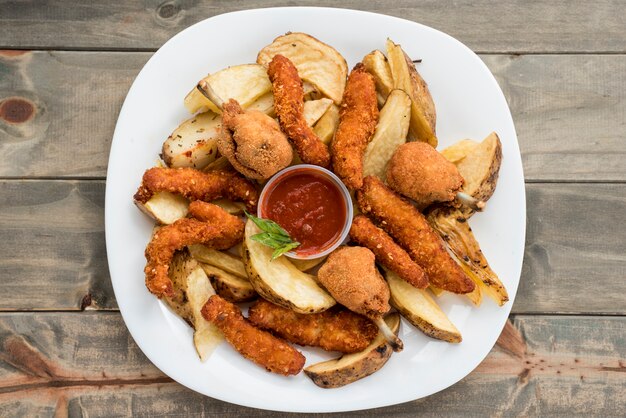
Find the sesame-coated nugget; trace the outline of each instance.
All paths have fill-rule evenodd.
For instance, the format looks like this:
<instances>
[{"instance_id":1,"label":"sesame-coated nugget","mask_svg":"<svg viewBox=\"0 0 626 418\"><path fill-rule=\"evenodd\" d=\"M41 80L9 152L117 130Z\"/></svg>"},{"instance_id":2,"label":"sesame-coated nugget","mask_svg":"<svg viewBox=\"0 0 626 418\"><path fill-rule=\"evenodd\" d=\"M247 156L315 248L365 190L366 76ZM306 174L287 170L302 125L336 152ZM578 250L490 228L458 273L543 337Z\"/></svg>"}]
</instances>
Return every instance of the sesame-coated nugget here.
<instances>
[{"instance_id":1,"label":"sesame-coated nugget","mask_svg":"<svg viewBox=\"0 0 626 418\"><path fill-rule=\"evenodd\" d=\"M363 64L359 63L354 68L348 78L340 110L339 124L331 145L333 170L349 189L354 190L358 189L362 186L363 178L363 156L367 146L375 131L379 116L377 104L377 96L374 79L366 70Z\"/></svg>"},{"instance_id":2,"label":"sesame-coated nugget","mask_svg":"<svg viewBox=\"0 0 626 418\"><path fill-rule=\"evenodd\" d=\"M306 358L299 352L284 341L263 330L258 329L245 319L237 306L216 295L212 295L203 307L201 312L204 319L210 322L222 331L226 339L240 354L269 371L287 376L298 374L303 368Z\"/></svg>"},{"instance_id":3,"label":"sesame-coated nugget","mask_svg":"<svg viewBox=\"0 0 626 418\"><path fill-rule=\"evenodd\" d=\"M430 226L425 218L417 209L386 186L377 177L369 176L364 179L364 187L357 192L357 201L362 212L373 217L385 231L391 235L427 273L431 284L442 289L455 293L468 293L474 290L474 283L462 270L460 266L453 260L445 248L442 240Z\"/></svg>"},{"instance_id":4,"label":"sesame-coated nugget","mask_svg":"<svg viewBox=\"0 0 626 418\"><path fill-rule=\"evenodd\" d=\"M338 351L344 353L352 353L364 350L378 334L378 328L369 319L342 308L335 307L319 313L309 314L301 314L261 299L249 308L248 319L257 326L268 330L292 343L305 346L317 346L329 351Z\"/></svg>"},{"instance_id":5,"label":"sesame-coated nugget","mask_svg":"<svg viewBox=\"0 0 626 418\"><path fill-rule=\"evenodd\" d=\"M354 218L350 231L350 238L358 244L370 249L375 255L377 262L398 274L398 276L417 288L425 288L429 285L428 277L422 268L410 258L409 254L397 244L393 240L386 232L376 226L365 215L360 215Z\"/></svg>"},{"instance_id":6,"label":"sesame-coated nugget","mask_svg":"<svg viewBox=\"0 0 626 418\"><path fill-rule=\"evenodd\" d=\"M328 168L330 164L330 154L326 145L322 142L308 125L304 117L304 92L301 79L295 66L287 57L277 54L269 64L267 72L273 86L274 108L282 129L292 143L301 159L304 163L317 165Z\"/></svg>"}]
</instances>

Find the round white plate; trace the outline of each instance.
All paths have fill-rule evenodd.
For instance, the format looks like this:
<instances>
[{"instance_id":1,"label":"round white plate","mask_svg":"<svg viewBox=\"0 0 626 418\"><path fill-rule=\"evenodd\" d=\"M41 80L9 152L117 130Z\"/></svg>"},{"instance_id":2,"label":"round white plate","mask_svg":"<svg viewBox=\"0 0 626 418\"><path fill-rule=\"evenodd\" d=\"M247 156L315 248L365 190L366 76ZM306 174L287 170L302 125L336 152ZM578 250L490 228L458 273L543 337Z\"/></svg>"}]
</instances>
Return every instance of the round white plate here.
<instances>
[{"instance_id":1,"label":"round white plate","mask_svg":"<svg viewBox=\"0 0 626 418\"><path fill-rule=\"evenodd\" d=\"M272 410L306 412L348 411L391 405L424 397L446 388L468 375L490 351L501 331L513 304L520 276L525 238L525 194L521 159L513 122L505 99L495 79L480 59L460 42L437 30L402 19L358 11L324 8L276 8L244 11L216 16L189 27L168 41L146 64L132 85L120 113L110 153L106 193L106 236L109 267L117 301L126 324L139 347L156 366L178 382L200 393L236 404ZM384 49L387 36L400 44L413 59L424 59L417 67L429 86L437 108L437 132L441 148L464 138L481 140L495 130L503 142L503 160L498 186L485 211L472 217L471 224L487 258L508 289L510 301L502 308L487 299L479 309L460 296L450 295L438 299L442 308L463 335L463 343L454 345L428 338L403 320L400 334L405 346L404 352L393 354L386 366L372 376L338 389L319 389L303 374L288 378L269 373L240 356L224 342L206 363L200 363L193 346L191 329L145 289L143 269L145 264L144 251L154 224L133 205L132 198L146 169L155 165L162 143L181 121L189 117L183 105L184 96L204 75L230 65L254 62L258 51L276 37L289 31L306 32L331 45L344 55L351 67L373 49ZM308 365L327 358L319 351L303 349Z\"/></svg>"}]
</instances>

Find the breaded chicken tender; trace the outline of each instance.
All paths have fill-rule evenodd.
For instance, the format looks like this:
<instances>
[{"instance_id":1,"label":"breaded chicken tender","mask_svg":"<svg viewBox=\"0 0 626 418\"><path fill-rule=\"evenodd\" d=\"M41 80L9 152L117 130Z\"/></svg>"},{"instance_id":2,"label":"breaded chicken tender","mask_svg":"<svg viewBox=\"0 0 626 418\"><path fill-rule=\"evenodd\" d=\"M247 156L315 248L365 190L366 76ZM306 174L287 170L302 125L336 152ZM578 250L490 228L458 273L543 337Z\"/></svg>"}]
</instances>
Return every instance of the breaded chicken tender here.
<instances>
[{"instance_id":1,"label":"breaded chicken tender","mask_svg":"<svg viewBox=\"0 0 626 418\"><path fill-rule=\"evenodd\" d=\"M248 311L248 319L258 327L268 330L292 343L304 346L317 346L329 351L338 351L344 353L352 353L364 350L373 340L379 332L375 324L365 317L339 307L335 307L319 313L309 314L301 314L269 302L260 298Z\"/></svg>"},{"instance_id":2,"label":"breaded chicken tender","mask_svg":"<svg viewBox=\"0 0 626 418\"><path fill-rule=\"evenodd\" d=\"M375 256L369 249L362 247L347 247L343 246L332 252L318 273L318 280L337 301L352 311L372 319L381 317L390 310L389 300L390 294L388 286L375 265Z\"/></svg>"},{"instance_id":3,"label":"breaded chicken tender","mask_svg":"<svg viewBox=\"0 0 626 418\"><path fill-rule=\"evenodd\" d=\"M301 79L295 66L290 60L279 54L274 56L268 67L268 75L273 86L274 108L282 129L286 134L304 163L317 165L328 168L330 164L330 154L326 145L322 142L308 125L304 117L304 92Z\"/></svg>"},{"instance_id":4,"label":"breaded chicken tender","mask_svg":"<svg viewBox=\"0 0 626 418\"><path fill-rule=\"evenodd\" d=\"M274 119L259 111L244 111L236 100L231 99L223 104L222 123L222 128L217 144L220 153L227 158L234 168L245 176L253 179L262 180L267 179L290 164L293 158L293 150L287 138L280 129L279 125Z\"/></svg>"},{"instance_id":5,"label":"breaded chicken tender","mask_svg":"<svg viewBox=\"0 0 626 418\"><path fill-rule=\"evenodd\" d=\"M399 146L388 163L386 174L388 185L398 193L415 201L418 207L422 209L436 202L448 202L454 200L464 181L454 164L450 162L429 144L425 142L409 142Z\"/></svg>"},{"instance_id":6,"label":"breaded chicken tender","mask_svg":"<svg viewBox=\"0 0 626 418\"><path fill-rule=\"evenodd\" d=\"M358 244L370 249L375 255L377 262L398 274L398 276L417 288L425 288L429 285L428 277L424 271L418 264L414 262L406 251L393 241L391 237L381 229L377 227L365 215L360 215L354 218L350 231L350 239Z\"/></svg>"},{"instance_id":7,"label":"breaded chicken tender","mask_svg":"<svg viewBox=\"0 0 626 418\"><path fill-rule=\"evenodd\" d=\"M438 234L432 229L423 215L412 205L383 184L381 180L373 176L369 176L364 179L364 187L357 192L357 199L360 209L363 213L373 217L386 232L390 235L406 250L413 260L426 271L431 284L442 289L455 293L468 293L474 290L474 282L464 273L459 265L451 258Z\"/></svg>"},{"instance_id":8,"label":"breaded chicken tender","mask_svg":"<svg viewBox=\"0 0 626 418\"><path fill-rule=\"evenodd\" d=\"M231 170L224 170L204 172L191 168L170 168L154 167L149 169L144 173L142 183L134 196L135 200L141 203L145 203L157 192L165 191L181 195L191 200L198 200L209 201L224 198L244 202L249 211L255 211L259 195L258 191L252 183L237 173Z\"/></svg>"},{"instance_id":9,"label":"breaded chicken tender","mask_svg":"<svg viewBox=\"0 0 626 418\"><path fill-rule=\"evenodd\" d=\"M367 146L375 131L379 115L377 103L377 96L374 78L367 72L363 64L359 63L354 68L348 78L341 105L339 124L331 144L333 170L349 189L354 190L358 189L362 186L363 176L363 156Z\"/></svg>"},{"instance_id":10,"label":"breaded chicken tender","mask_svg":"<svg viewBox=\"0 0 626 418\"><path fill-rule=\"evenodd\" d=\"M191 210L197 213L201 210L205 216L205 222L196 219L186 218L180 219L159 229L153 236L145 251L145 255L147 262L145 269L146 285L149 291L159 297L173 295L173 285L168 275L170 263L176 251L180 250L189 245L201 243L216 249L226 249L235 245L243 240L244 222L239 218L229 214L218 206L203 202L192 202ZM203 206L200 210L199 205Z\"/></svg>"},{"instance_id":11,"label":"breaded chicken tender","mask_svg":"<svg viewBox=\"0 0 626 418\"><path fill-rule=\"evenodd\" d=\"M298 374L303 368L306 358L299 352L284 341L263 330L258 329L245 319L237 306L216 295L212 295L203 307L201 312L203 317L220 329L229 343L241 354L246 358L263 367L268 371L286 376Z\"/></svg>"}]
</instances>

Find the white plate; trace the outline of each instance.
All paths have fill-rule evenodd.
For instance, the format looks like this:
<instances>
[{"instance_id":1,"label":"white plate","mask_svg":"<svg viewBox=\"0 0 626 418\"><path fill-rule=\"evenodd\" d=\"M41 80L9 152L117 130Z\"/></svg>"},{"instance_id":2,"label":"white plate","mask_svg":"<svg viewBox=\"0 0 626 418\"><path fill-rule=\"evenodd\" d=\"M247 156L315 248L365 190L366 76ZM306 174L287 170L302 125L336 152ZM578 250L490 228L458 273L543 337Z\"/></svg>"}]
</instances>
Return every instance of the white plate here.
<instances>
[{"instance_id":1,"label":"white plate","mask_svg":"<svg viewBox=\"0 0 626 418\"><path fill-rule=\"evenodd\" d=\"M424 397L446 388L468 375L487 355L499 335L513 304L520 276L525 238L525 197L522 165L514 125L505 99L495 79L480 59L460 42L437 30L402 19L358 11L324 8L277 8L244 11L217 16L198 23L175 36L154 54L136 78L123 105L114 134L109 163L106 194L106 236L109 267L117 301L126 324L139 347L156 366L178 382L200 393L236 404L265 409L300 412L348 411L391 405ZM371 376L339 389L319 389L303 374L288 378L271 374L241 357L226 342L220 346L206 364L200 362L192 344L191 329L145 289L143 270L145 264L144 251L153 223L133 205L132 198L145 170L154 165L163 142L176 126L189 116L183 106L183 98L202 76L230 65L254 62L258 51L279 35L289 31L306 32L335 47L352 66L373 49L384 49L387 36L400 44L411 57L424 59L417 67L430 88L437 108L437 131L441 148L463 138L480 140L495 130L503 142L503 160L498 187L485 212L472 217L471 224L486 256L508 289L511 300L501 309L489 299L476 309L462 298L451 294L439 299L442 308L463 334L463 343L454 345L428 338L404 321L400 333L405 346L404 352L393 355L383 369ZM309 365L323 358L319 351L304 350Z\"/></svg>"}]
</instances>

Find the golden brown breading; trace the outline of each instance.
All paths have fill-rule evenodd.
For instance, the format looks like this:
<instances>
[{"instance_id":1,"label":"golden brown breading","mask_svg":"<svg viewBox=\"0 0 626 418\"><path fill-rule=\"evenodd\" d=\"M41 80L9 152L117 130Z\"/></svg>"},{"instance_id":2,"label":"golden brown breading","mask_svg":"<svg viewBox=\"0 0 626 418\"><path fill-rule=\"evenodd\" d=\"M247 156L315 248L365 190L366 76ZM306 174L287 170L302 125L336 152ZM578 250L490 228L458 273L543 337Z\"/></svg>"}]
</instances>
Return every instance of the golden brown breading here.
<instances>
[{"instance_id":1,"label":"golden brown breading","mask_svg":"<svg viewBox=\"0 0 626 418\"><path fill-rule=\"evenodd\" d=\"M202 205L211 205L202 209L205 215L213 214L210 218L205 218L208 222L203 222L196 219L184 218L176 221L159 229L153 236L145 251L147 262L144 270L146 277L146 285L150 292L159 297L166 295L171 296L173 292L173 286L168 274L169 266L175 252L189 245L201 243L217 249L226 249L235 245L243 240L244 222L239 218L229 214L217 206L203 202ZM193 210L197 213L198 209L194 206Z\"/></svg>"},{"instance_id":2,"label":"golden brown breading","mask_svg":"<svg viewBox=\"0 0 626 418\"><path fill-rule=\"evenodd\" d=\"M364 187L357 192L357 201L362 212L373 217L387 233L391 235L427 273L431 284L437 287L456 293L468 293L474 290L474 283L462 270L460 266L450 257L441 239L428 223L422 214L412 205L383 184L381 180L373 176L369 176L364 179Z\"/></svg>"},{"instance_id":3,"label":"golden brown breading","mask_svg":"<svg viewBox=\"0 0 626 418\"><path fill-rule=\"evenodd\" d=\"M374 79L365 69L364 65L360 63L354 67L348 78L340 110L340 118L338 127L331 144L333 170L342 180L347 187L352 190L358 189L362 186L363 176L363 155L370 140L375 131L379 115L377 104L377 96Z\"/></svg>"},{"instance_id":4,"label":"golden brown breading","mask_svg":"<svg viewBox=\"0 0 626 418\"><path fill-rule=\"evenodd\" d=\"M268 330L292 343L307 346L317 346L329 351L338 351L344 353L352 353L364 350L373 340L378 333L378 329L369 319L342 308L332 308L323 312L311 314L301 314L261 299L249 308L248 319L258 327Z\"/></svg>"},{"instance_id":5,"label":"golden brown breading","mask_svg":"<svg viewBox=\"0 0 626 418\"><path fill-rule=\"evenodd\" d=\"M280 129L279 125L274 119L259 111L243 111L240 105L235 100L231 99L223 104L222 127L217 143L220 154L224 155L237 171L250 178L260 180L267 179L290 164L293 159L293 150L287 138Z\"/></svg>"},{"instance_id":6,"label":"golden brown breading","mask_svg":"<svg viewBox=\"0 0 626 418\"><path fill-rule=\"evenodd\" d=\"M350 231L350 238L358 244L370 249L375 255L377 262L398 274L398 276L417 288L425 288L429 285L428 277L422 268L412 260L407 252L397 244L393 240L388 234L381 229L377 227L365 215L360 215L354 218Z\"/></svg>"},{"instance_id":7,"label":"golden brown breading","mask_svg":"<svg viewBox=\"0 0 626 418\"><path fill-rule=\"evenodd\" d=\"M309 164L313 164L328 168L330 164L330 154L326 145L319 139L308 125L304 117L304 93L301 80L296 68L288 58L279 54L274 56L268 67L268 75L273 85L274 108L282 129L291 141L302 161Z\"/></svg>"},{"instance_id":8,"label":"golden brown breading","mask_svg":"<svg viewBox=\"0 0 626 418\"><path fill-rule=\"evenodd\" d=\"M352 311L373 319L380 317L390 310L389 302L390 294L388 286L375 266L375 256L369 249L361 247L347 247L343 246L332 252L318 273L318 280L337 301Z\"/></svg>"},{"instance_id":9,"label":"golden brown breading","mask_svg":"<svg viewBox=\"0 0 626 418\"><path fill-rule=\"evenodd\" d=\"M149 169L144 173L141 185L134 196L135 200L145 204L156 192L164 191L182 195L191 200L198 200L209 201L224 198L244 202L250 211L255 211L259 193L253 184L234 171L224 170L204 172L191 168L168 168L154 167Z\"/></svg>"},{"instance_id":10,"label":"golden brown breading","mask_svg":"<svg viewBox=\"0 0 626 418\"><path fill-rule=\"evenodd\" d=\"M284 341L272 335L268 332L258 329L245 319L237 306L216 295L212 295L203 307L201 312L204 318L222 331L226 339L240 354L269 371L287 376L298 374L303 368L305 361L305 357Z\"/></svg>"},{"instance_id":11,"label":"golden brown breading","mask_svg":"<svg viewBox=\"0 0 626 418\"><path fill-rule=\"evenodd\" d=\"M464 182L455 165L447 160L429 144L424 142L410 142L399 146L394 153L388 164L386 174L388 184L395 191L415 201L418 207L423 209L435 202L446 202L454 200L457 192L461 189Z\"/></svg>"}]
</instances>

